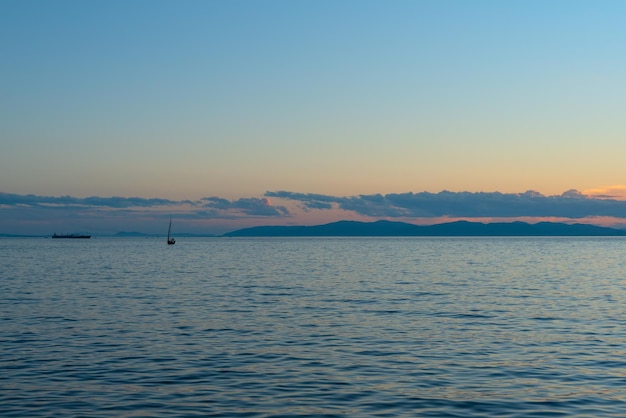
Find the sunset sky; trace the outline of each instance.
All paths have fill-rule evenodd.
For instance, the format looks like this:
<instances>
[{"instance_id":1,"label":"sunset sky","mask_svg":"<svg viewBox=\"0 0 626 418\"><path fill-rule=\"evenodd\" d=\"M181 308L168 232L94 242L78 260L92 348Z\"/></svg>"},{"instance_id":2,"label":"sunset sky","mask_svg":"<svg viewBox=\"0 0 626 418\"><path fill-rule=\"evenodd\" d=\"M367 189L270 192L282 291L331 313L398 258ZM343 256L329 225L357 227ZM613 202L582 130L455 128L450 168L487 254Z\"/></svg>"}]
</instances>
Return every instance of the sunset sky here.
<instances>
[{"instance_id":1,"label":"sunset sky","mask_svg":"<svg viewBox=\"0 0 626 418\"><path fill-rule=\"evenodd\" d=\"M120 231L160 232L171 214L180 232L219 233L245 226L268 224L312 224L341 219L394 219L420 223L451 219L547 219L619 225L626 221L626 81L626 1L480 1L417 0L397 1L248 1L242 0L202 1L65 1L1 0L0 13L0 233L46 234L79 231L105 234Z\"/></svg>"}]
</instances>

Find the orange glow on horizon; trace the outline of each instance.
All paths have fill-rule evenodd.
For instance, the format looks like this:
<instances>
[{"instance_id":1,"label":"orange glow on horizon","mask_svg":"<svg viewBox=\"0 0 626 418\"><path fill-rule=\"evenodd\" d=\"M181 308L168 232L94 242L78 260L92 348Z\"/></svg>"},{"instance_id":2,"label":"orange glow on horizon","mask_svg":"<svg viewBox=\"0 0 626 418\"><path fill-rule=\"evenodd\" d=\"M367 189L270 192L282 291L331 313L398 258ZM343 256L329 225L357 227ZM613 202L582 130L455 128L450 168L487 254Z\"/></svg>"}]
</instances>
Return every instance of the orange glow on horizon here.
<instances>
[{"instance_id":1,"label":"orange glow on horizon","mask_svg":"<svg viewBox=\"0 0 626 418\"><path fill-rule=\"evenodd\" d=\"M581 193L589 197L601 199L607 199L626 200L626 185L612 185L614 186L600 187L586 190Z\"/></svg>"}]
</instances>

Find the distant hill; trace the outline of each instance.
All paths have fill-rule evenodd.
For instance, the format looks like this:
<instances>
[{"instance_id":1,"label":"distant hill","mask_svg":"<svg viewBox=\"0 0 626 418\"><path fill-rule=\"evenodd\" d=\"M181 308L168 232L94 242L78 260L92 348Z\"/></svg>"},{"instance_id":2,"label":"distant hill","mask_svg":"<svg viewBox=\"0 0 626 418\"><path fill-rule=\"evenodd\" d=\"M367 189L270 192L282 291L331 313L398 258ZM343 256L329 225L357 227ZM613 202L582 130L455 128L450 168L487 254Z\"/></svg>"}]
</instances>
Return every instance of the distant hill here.
<instances>
[{"instance_id":1,"label":"distant hill","mask_svg":"<svg viewBox=\"0 0 626 418\"><path fill-rule=\"evenodd\" d=\"M223 234L227 237L269 237L306 236L310 237L321 236L626 236L626 231L617 229L584 224L571 224L544 222L533 224L522 222L500 223L484 223L460 221L425 226L382 220L374 222L342 221L314 226L261 226L242 229Z\"/></svg>"},{"instance_id":2,"label":"distant hill","mask_svg":"<svg viewBox=\"0 0 626 418\"><path fill-rule=\"evenodd\" d=\"M50 236L36 235L14 234L8 234L2 233L1 235L0 233L0 238L46 238Z\"/></svg>"},{"instance_id":3,"label":"distant hill","mask_svg":"<svg viewBox=\"0 0 626 418\"><path fill-rule=\"evenodd\" d=\"M148 234L139 232L131 231L122 231L114 234L113 237L124 238L147 237L145 238L152 237L158 237L158 235L154 234Z\"/></svg>"},{"instance_id":4,"label":"distant hill","mask_svg":"<svg viewBox=\"0 0 626 418\"><path fill-rule=\"evenodd\" d=\"M164 234L149 234L138 232L134 232L122 231L114 234L113 237L120 238L155 238L164 237ZM205 234L183 233L176 233L174 237L184 237L188 238L201 237L214 237L217 235L211 234Z\"/></svg>"}]
</instances>

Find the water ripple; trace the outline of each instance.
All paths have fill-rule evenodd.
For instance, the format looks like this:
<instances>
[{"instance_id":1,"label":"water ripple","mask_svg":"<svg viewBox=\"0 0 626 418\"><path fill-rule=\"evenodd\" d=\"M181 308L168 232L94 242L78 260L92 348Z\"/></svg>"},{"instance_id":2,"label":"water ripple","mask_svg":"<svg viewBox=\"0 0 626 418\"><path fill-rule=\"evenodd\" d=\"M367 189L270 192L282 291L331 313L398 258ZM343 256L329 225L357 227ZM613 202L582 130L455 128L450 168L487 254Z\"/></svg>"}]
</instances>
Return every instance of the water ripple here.
<instances>
[{"instance_id":1,"label":"water ripple","mask_svg":"<svg viewBox=\"0 0 626 418\"><path fill-rule=\"evenodd\" d=\"M210 239L182 241L170 249L155 240L96 240L78 243L59 243L54 240L0 240L0 261L5 268L0 284L0 415L4 417L83 416L97 417L168 416L284 417L301 416L539 417L550 416L603 417L622 416L626 406L626 332L622 329L626 297L623 274L626 239L372 239Z\"/></svg>"}]
</instances>

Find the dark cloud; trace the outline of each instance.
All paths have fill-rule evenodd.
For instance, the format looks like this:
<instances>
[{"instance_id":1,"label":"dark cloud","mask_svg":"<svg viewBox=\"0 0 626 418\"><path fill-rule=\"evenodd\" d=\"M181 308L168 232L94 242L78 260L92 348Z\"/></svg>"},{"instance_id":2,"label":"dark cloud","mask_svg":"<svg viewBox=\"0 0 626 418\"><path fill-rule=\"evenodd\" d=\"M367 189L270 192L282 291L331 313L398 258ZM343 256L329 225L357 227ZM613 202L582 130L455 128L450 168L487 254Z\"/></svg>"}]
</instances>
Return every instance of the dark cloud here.
<instances>
[{"instance_id":1,"label":"dark cloud","mask_svg":"<svg viewBox=\"0 0 626 418\"><path fill-rule=\"evenodd\" d=\"M209 209L224 211L237 211L250 216L263 216L274 217L289 216L289 211L284 206L272 206L268 198L243 198L231 201L217 197L202 198L202 206Z\"/></svg>"},{"instance_id":2,"label":"dark cloud","mask_svg":"<svg viewBox=\"0 0 626 418\"><path fill-rule=\"evenodd\" d=\"M455 217L556 217L579 218L595 216L626 217L626 201L594 198L583 195L575 190L570 190L560 195L546 196L534 191L521 193L479 192L454 192L444 191L437 193L420 192L416 193L362 195L349 197L338 197L323 195L295 193L282 191L276 192L267 192L266 196L292 200L299 202L306 208L329 209L333 206L365 216L376 217L440 217L444 216Z\"/></svg>"},{"instance_id":3,"label":"dark cloud","mask_svg":"<svg viewBox=\"0 0 626 418\"><path fill-rule=\"evenodd\" d=\"M293 216L285 206L273 205L269 198L285 199L307 211L316 210L326 211L340 209L356 215L378 219L385 218L513 218L548 217L576 219L597 217L626 218L626 201L586 196L572 189L560 195L548 196L532 191L521 193L477 192L460 192L376 194L343 197L317 194L295 193L283 191L267 192L263 198L243 198L231 200L219 197L206 197L195 201L131 197L96 197L80 198L69 196L43 196L0 193L0 233L50 233L54 231L110 231L129 230L162 231L170 215L175 215L178 230L215 227L236 229L242 221L249 224L251 219L266 219L260 223Z\"/></svg>"},{"instance_id":4,"label":"dark cloud","mask_svg":"<svg viewBox=\"0 0 626 418\"><path fill-rule=\"evenodd\" d=\"M22 195L16 194L0 193L0 205L15 206L30 206L35 207L50 206L73 207L94 207L125 208L138 207L145 208L157 206L172 206L193 203L189 201L174 201L166 199L160 199L154 198L150 199L135 197L126 198L124 197L99 197L95 196L84 198L78 198L70 196L64 196L56 197L52 196Z\"/></svg>"},{"instance_id":5,"label":"dark cloud","mask_svg":"<svg viewBox=\"0 0 626 418\"><path fill-rule=\"evenodd\" d=\"M289 215L289 211L283 206L272 206L268 198L244 198L231 201L223 198L215 197L202 198L198 201L183 200L177 201L167 199L131 197L99 197L95 196L84 198L80 198L69 196L50 196L24 195L4 193L0 193L0 206L6 208L34 208L50 210L95 210L104 209L127 210L147 209L161 207L185 207L198 208L195 212L196 216L219 217L226 217L231 218L238 215L277 217Z\"/></svg>"},{"instance_id":6,"label":"dark cloud","mask_svg":"<svg viewBox=\"0 0 626 418\"><path fill-rule=\"evenodd\" d=\"M189 201L175 201L164 199L152 198L148 199L136 197L127 198L121 197L112 197L106 198L94 196L82 199L83 204L88 204L94 206L102 206L116 208L141 207L168 206L174 206L184 204L193 204Z\"/></svg>"},{"instance_id":7,"label":"dark cloud","mask_svg":"<svg viewBox=\"0 0 626 418\"><path fill-rule=\"evenodd\" d=\"M310 202L305 206L304 207L305 210L316 209L324 209L322 210L332 209L332 205L331 203L321 202L317 201L319 202Z\"/></svg>"},{"instance_id":8,"label":"dark cloud","mask_svg":"<svg viewBox=\"0 0 626 418\"><path fill-rule=\"evenodd\" d=\"M202 203L202 207L209 208L215 210L226 210L231 209L232 205L230 201L226 199L215 197L208 197L201 199Z\"/></svg>"},{"instance_id":9,"label":"dark cloud","mask_svg":"<svg viewBox=\"0 0 626 418\"><path fill-rule=\"evenodd\" d=\"M266 192L265 196L270 197L274 197L297 201L300 202L304 209L333 209L333 203L338 203L342 198L331 196L316 194L295 193L283 191L279 191L277 192Z\"/></svg>"},{"instance_id":10,"label":"dark cloud","mask_svg":"<svg viewBox=\"0 0 626 418\"><path fill-rule=\"evenodd\" d=\"M67 226L67 230L90 230L95 225L102 225L102 229L114 227L104 225L154 225L155 230L165 224L163 220L173 214L178 220L179 227L186 222L190 225L224 221L233 225L247 218L279 219L293 216L285 206L273 205L269 198L277 198L291 201L306 211L340 209L356 215L378 219L385 218L511 218L548 217L576 219L598 217L626 218L626 201L586 196L574 190L570 190L560 195L548 196L532 191L521 193L477 192L460 192L376 194L343 197L317 194L295 193L285 191L267 192L263 198L243 198L231 200L219 197L206 197L195 201L132 197L89 197L20 195L0 192L0 232L30 228L34 230L57 229L57 225L79 225L75 228Z\"/></svg>"}]
</instances>

